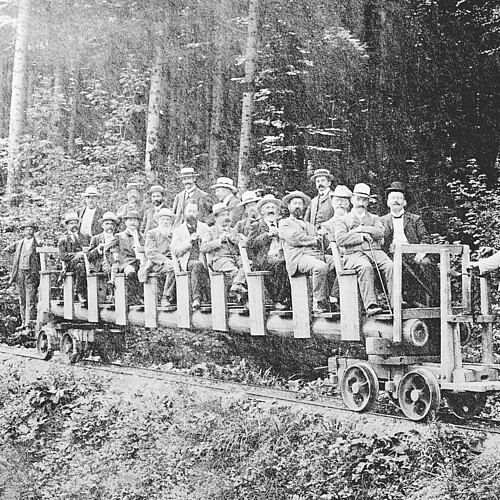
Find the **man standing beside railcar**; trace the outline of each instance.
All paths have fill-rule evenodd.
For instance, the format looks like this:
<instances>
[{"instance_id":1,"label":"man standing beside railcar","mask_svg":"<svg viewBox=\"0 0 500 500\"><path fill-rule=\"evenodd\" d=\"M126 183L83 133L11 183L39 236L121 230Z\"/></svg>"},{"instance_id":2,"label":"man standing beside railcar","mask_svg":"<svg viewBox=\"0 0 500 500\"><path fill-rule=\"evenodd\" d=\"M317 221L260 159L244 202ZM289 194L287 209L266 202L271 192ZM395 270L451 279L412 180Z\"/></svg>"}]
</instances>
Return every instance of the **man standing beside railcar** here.
<instances>
[{"instance_id":1,"label":"man standing beside railcar","mask_svg":"<svg viewBox=\"0 0 500 500\"><path fill-rule=\"evenodd\" d=\"M206 223L210 220L213 203L208 193L199 188L196 184L196 178L198 175L192 167L182 167L178 175L185 189L177 194L174 200L172 209L175 215L174 227L179 226L184 220L185 208L188 203L196 203L198 210L198 216L199 220Z\"/></svg>"},{"instance_id":2,"label":"man standing beside railcar","mask_svg":"<svg viewBox=\"0 0 500 500\"><path fill-rule=\"evenodd\" d=\"M432 242L420 216L406 211L407 201L407 191L403 182L395 181L386 189L387 203L390 212L380 218L384 228L384 243L382 249L389 255L393 254L395 244L426 244ZM427 294L427 300L431 301L439 297L439 293L434 284L438 275L432 277L432 263L425 253L418 253L414 255L404 254L403 259L403 283L409 283L412 299L424 302Z\"/></svg>"},{"instance_id":3,"label":"man standing beside railcar","mask_svg":"<svg viewBox=\"0 0 500 500\"><path fill-rule=\"evenodd\" d=\"M350 212L340 218L334 223L335 239L343 257L343 264L345 269L352 269L357 271L359 288L367 316L371 316L382 312L382 308L378 304L375 292L375 278L372 264L378 267L385 280L385 287L390 305L392 305L393 263L381 247L384 232L384 228L378 216L372 214L367 211L371 197L371 191L369 186L363 183L359 183L354 187L352 199L352 208Z\"/></svg>"},{"instance_id":4,"label":"man standing beside railcar","mask_svg":"<svg viewBox=\"0 0 500 500\"><path fill-rule=\"evenodd\" d=\"M203 235L210 227L206 224L198 220L198 208L195 202L189 202L185 208L184 215L185 221L173 231L172 242L172 253L174 257L179 259L179 263L181 271L189 271L190 275L192 295L192 310L200 309L202 303L210 302L209 276L207 268L204 263L200 260L201 244L201 239Z\"/></svg>"},{"instance_id":5,"label":"man standing beside railcar","mask_svg":"<svg viewBox=\"0 0 500 500\"><path fill-rule=\"evenodd\" d=\"M86 206L77 211L80 222L79 232L89 239L100 232L100 219L102 216L102 209L97 204L97 200L100 195L96 187L94 186L88 186L82 196L84 197Z\"/></svg>"},{"instance_id":6,"label":"man standing beside railcar","mask_svg":"<svg viewBox=\"0 0 500 500\"><path fill-rule=\"evenodd\" d=\"M36 226L32 221L22 223L20 226L23 232L23 237L5 248L3 252L14 254L11 271L9 279L9 284L16 283L18 292L18 296L22 323L17 330L30 326L30 322L36 320L36 310L38 293L38 289L40 278L40 258L36 251L41 244L36 240L35 235Z\"/></svg>"},{"instance_id":7,"label":"man standing beside railcar","mask_svg":"<svg viewBox=\"0 0 500 500\"><path fill-rule=\"evenodd\" d=\"M269 271L271 274L265 277L265 286L268 292L276 310L285 310L290 304L291 298L290 284L286 267L285 259L279 238L278 221L278 215L281 205L281 201L277 199L271 194L265 196L257 203L257 209L261 216L260 220L252 226L251 230L248 236L247 247L252 254L254 268L258 271Z\"/></svg>"},{"instance_id":8,"label":"man standing beside railcar","mask_svg":"<svg viewBox=\"0 0 500 500\"><path fill-rule=\"evenodd\" d=\"M290 214L288 218L279 221L279 236L282 243L288 273L291 278L298 273L311 273L313 285L313 312L322 313L329 310L328 297L329 297L328 284L329 271L333 276L334 270L334 263L332 255L326 255L327 243L323 235L318 234L316 227L303 219L305 205L310 203L310 197L299 191L295 191L288 194L283 198L282 203L287 206Z\"/></svg>"},{"instance_id":9,"label":"man standing beside railcar","mask_svg":"<svg viewBox=\"0 0 500 500\"><path fill-rule=\"evenodd\" d=\"M311 179L315 183L318 194L317 196L313 198L305 213L304 220L311 223L318 229L324 221L325 222L333 217L334 213L332 206L330 197L331 191L331 184L333 177L327 169L317 169L312 176Z\"/></svg>"},{"instance_id":10,"label":"man standing beside railcar","mask_svg":"<svg viewBox=\"0 0 500 500\"><path fill-rule=\"evenodd\" d=\"M67 232L59 239L58 244L60 258L63 263L63 269L59 279L63 280L67 272L73 273L75 277L75 289L79 302L83 305L86 301L86 293L87 289L85 260L83 250L83 248L89 244L89 238L81 234L78 229L80 224L80 220L76 212L70 212L65 215L64 222Z\"/></svg>"}]
</instances>

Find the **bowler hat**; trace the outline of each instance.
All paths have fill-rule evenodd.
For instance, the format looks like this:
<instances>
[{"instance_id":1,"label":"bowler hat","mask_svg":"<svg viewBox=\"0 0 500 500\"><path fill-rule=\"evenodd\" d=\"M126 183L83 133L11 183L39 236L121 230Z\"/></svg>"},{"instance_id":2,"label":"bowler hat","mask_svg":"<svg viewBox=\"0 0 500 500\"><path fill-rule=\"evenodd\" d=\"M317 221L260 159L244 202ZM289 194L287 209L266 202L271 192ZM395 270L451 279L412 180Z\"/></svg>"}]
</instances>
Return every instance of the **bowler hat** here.
<instances>
[{"instance_id":1,"label":"bowler hat","mask_svg":"<svg viewBox=\"0 0 500 500\"><path fill-rule=\"evenodd\" d=\"M311 201L311 198L302 192L300 191L294 191L289 193L283 197L282 202L284 205L288 205L292 199L299 198L303 200L305 205L309 205Z\"/></svg>"},{"instance_id":2,"label":"bowler hat","mask_svg":"<svg viewBox=\"0 0 500 500\"><path fill-rule=\"evenodd\" d=\"M267 194L258 202L257 207L258 211L260 212L260 211L265 204L270 203L274 203L278 208L278 210L281 206L282 202L273 195L271 194Z\"/></svg>"},{"instance_id":3,"label":"bowler hat","mask_svg":"<svg viewBox=\"0 0 500 500\"><path fill-rule=\"evenodd\" d=\"M82 198L83 197L96 196L96 197L101 195L100 194L97 189L97 187L92 185L93 186L88 186L85 191L86 192L81 193Z\"/></svg>"},{"instance_id":4,"label":"bowler hat","mask_svg":"<svg viewBox=\"0 0 500 500\"><path fill-rule=\"evenodd\" d=\"M255 191L247 191L242 194L242 201L236 206L243 206L249 203L256 202L262 199L259 197Z\"/></svg>"},{"instance_id":5,"label":"bowler hat","mask_svg":"<svg viewBox=\"0 0 500 500\"><path fill-rule=\"evenodd\" d=\"M227 177L219 177L214 185L211 186L211 188L225 187L231 189L235 194L237 191L237 189L235 185L233 180Z\"/></svg>"},{"instance_id":6,"label":"bowler hat","mask_svg":"<svg viewBox=\"0 0 500 500\"><path fill-rule=\"evenodd\" d=\"M19 228L22 229L26 228L27 227L32 227L35 231L37 228L37 226L34 221L30 220L24 220L19 223Z\"/></svg>"},{"instance_id":7,"label":"bowler hat","mask_svg":"<svg viewBox=\"0 0 500 500\"><path fill-rule=\"evenodd\" d=\"M224 203L218 203L214 205L212 209L213 215L218 215L221 211L226 210L230 211L231 209Z\"/></svg>"},{"instance_id":8,"label":"bowler hat","mask_svg":"<svg viewBox=\"0 0 500 500\"><path fill-rule=\"evenodd\" d=\"M390 185L386 190L386 195L387 195L392 192L400 192L404 194L406 194L406 187L403 183L399 181L395 181L390 184Z\"/></svg>"},{"instance_id":9,"label":"bowler hat","mask_svg":"<svg viewBox=\"0 0 500 500\"><path fill-rule=\"evenodd\" d=\"M131 210L127 212L123 217L124 220L131 219L135 219L140 220L141 218L141 217L138 211L135 210Z\"/></svg>"},{"instance_id":10,"label":"bowler hat","mask_svg":"<svg viewBox=\"0 0 500 500\"><path fill-rule=\"evenodd\" d=\"M333 178L333 177L329 170L325 169L316 169L311 177L311 180L314 181L318 177L326 177L330 179L331 181Z\"/></svg>"},{"instance_id":11,"label":"bowler hat","mask_svg":"<svg viewBox=\"0 0 500 500\"><path fill-rule=\"evenodd\" d=\"M176 216L170 208L162 208L157 212L155 213L154 218L157 219L164 216L167 217L173 218Z\"/></svg>"},{"instance_id":12,"label":"bowler hat","mask_svg":"<svg viewBox=\"0 0 500 500\"><path fill-rule=\"evenodd\" d=\"M344 185L337 185L334 191L330 193L330 197L344 198L348 198L350 199L353 195L352 191L346 186Z\"/></svg>"}]
</instances>

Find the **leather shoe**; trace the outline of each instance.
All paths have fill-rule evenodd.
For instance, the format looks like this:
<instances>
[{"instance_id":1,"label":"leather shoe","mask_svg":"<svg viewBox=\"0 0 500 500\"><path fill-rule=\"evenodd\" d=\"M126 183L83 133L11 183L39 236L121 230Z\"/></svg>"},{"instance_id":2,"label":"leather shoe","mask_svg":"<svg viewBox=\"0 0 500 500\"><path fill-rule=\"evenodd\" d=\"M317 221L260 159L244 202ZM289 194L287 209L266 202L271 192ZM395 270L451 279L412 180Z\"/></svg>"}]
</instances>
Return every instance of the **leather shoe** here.
<instances>
[{"instance_id":1,"label":"leather shoe","mask_svg":"<svg viewBox=\"0 0 500 500\"><path fill-rule=\"evenodd\" d=\"M168 298L162 298L161 301L160 306L163 307L170 307L172 305Z\"/></svg>"},{"instance_id":2,"label":"leather shoe","mask_svg":"<svg viewBox=\"0 0 500 500\"><path fill-rule=\"evenodd\" d=\"M367 308L366 313L367 316L370 317L374 315L380 314L382 312L382 308L376 305L372 305Z\"/></svg>"},{"instance_id":3,"label":"leather shoe","mask_svg":"<svg viewBox=\"0 0 500 500\"><path fill-rule=\"evenodd\" d=\"M231 286L230 291L232 292L240 294L246 294L247 292L246 288L240 283L235 283Z\"/></svg>"},{"instance_id":4,"label":"leather shoe","mask_svg":"<svg viewBox=\"0 0 500 500\"><path fill-rule=\"evenodd\" d=\"M197 310L201 308L201 303L199 298L193 300L192 307L193 310Z\"/></svg>"},{"instance_id":5,"label":"leather shoe","mask_svg":"<svg viewBox=\"0 0 500 500\"><path fill-rule=\"evenodd\" d=\"M282 311L286 309L286 305L280 302L276 302L274 305L275 310L280 311Z\"/></svg>"}]
</instances>

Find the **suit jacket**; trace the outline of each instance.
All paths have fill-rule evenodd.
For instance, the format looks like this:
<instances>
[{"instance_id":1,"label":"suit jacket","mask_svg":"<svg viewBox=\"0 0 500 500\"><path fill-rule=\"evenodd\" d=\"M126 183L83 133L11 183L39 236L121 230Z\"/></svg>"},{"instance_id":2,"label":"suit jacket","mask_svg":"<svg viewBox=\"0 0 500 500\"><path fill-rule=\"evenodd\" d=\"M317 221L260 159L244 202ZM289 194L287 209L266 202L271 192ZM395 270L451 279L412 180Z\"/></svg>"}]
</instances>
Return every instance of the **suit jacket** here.
<instances>
[{"instance_id":1,"label":"suit jacket","mask_svg":"<svg viewBox=\"0 0 500 500\"><path fill-rule=\"evenodd\" d=\"M364 220L362 224L352 209L350 212L339 218L334 223L335 239L339 247L341 247L341 252L349 254L358 251L370 251L370 246L373 249L381 249L381 244L384 232L384 228L378 216L367 212ZM370 244L363 238L363 233L369 233L374 241ZM356 231L357 228L362 225L363 231Z\"/></svg>"},{"instance_id":2,"label":"suit jacket","mask_svg":"<svg viewBox=\"0 0 500 500\"><path fill-rule=\"evenodd\" d=\"M258 225L259 221L259 220L247 217L246 218L238 221L234 227L237 232L247 237L249 237L248 236L252 230L253 226L254 226Z\"/></svg>"},{"instance_id":3,"label":"suit jacket","mask_svg":"<svg viewBox=\"0 0 500 500\"><path fill-rule=\"evenodd\" d=\"M304 218L305 221L309 222L315 226L318 227L324 222L328 221L330 219L334 216L334 209L333 209L330 196L329 197L330 189L326 194L321 197L317 196L313 198L310 205L307 209Z\"/></svg>"},{"instance_id":4,"label":"suit jacket","mask_svg":"<svg viewBox=\"0 0 500 500\"><path fill-rule=\"evenodd\" d=\"M430 243L430 238L428 233L420 216L404 211L403 216L403 224L405 236L410 244ZM388 213L380 218L384 228L384 239L382 249L389 254L389 250L394 238L394 231L393 218L391 213Z\"/></svg>"},{"instance_id":5,"label":"suit jacket","mask_svg":"<svg viewBox=\"0 0 500 500\"><path fill-rule=\"evenodd\" d=\"M285 258L287 270L290 276L294 276L297 271L299 261L302 256L307 255L318 257L320 256L317 247L318 243L316 228L310 223L305 221L301 221L291 216L290 217L280 220L278 225L279 229L279 236L281 240Z\"/></svg>"},{"instance_id":6,"label":"suit jacket","mask_svg":"<svg viewBox=\"0 0 500 500\"><path fill-rule=\"evenodd\" d=\"M236 196L232 194L227 201L224 201L230 210L231 222L231 226L233 227L240 221L246 218L244 206L237 207L241 200Z\"/></svg>"},{"instance_id":7,"label":"suit jacket","mask_svg":"<svg viewBox=\"0 0 500 500\"><path fill-rule=\"evenodd\" d=\"M147 232L151 229L157 228L158 224L154 217L157 210L156 211L154 206L153 206L145 210L140 228L140 231L145 237ZM158 209L166 207L165 203L162 203L158 208Z\"/></svg>"},{"instance_id":8,"label":"suit jacket","mask_svg":"<svg viewBox=\"0 0 500 500\"><path fill-rule=\"evenodd\" d=\"M89 239L85 236L80 233L75 233L76 239L74 242L72 238L73 234L66 233L59 239L58 243L59 253L61 261L67 264L71 263L77 253L82 251L84 246L89 246Z\"/></svg>"},{"instance_id":9,"label":"suit jacket","mask_svg":"<svg viewBox=\"0 0 500 500\"><path fill-rule=\"evenodd\" d=\"M205 253L207 257L207 263L210 265L219 258L231 255L234 259L239 259L239 251L238 242L240 241L241 237L234 228L230 227L226 228L226 233L229 233L230 242L226 244L225 241L222 245L220 239L223 232L219 226L216 224L213 226L208 228L204 233L202 237L202 241L200 247L201 252Z\"/></svg>"},{"instance_id":10,"label":"suit jacket","mask_svg":"<svg viewBox=\"0 0 500 500\"><path fill-rule=\"evenodd\" d=\"M207 193L196 186L192 193L188 198L186 195L186 191L184 190L179 193L175 196L172 209L175 215L174 227L178 227L184 220L184 209L187 201L192 201L197 203L198 207L198 219L201 221L206 223L211 220L213 202L208 193Z\"/></svg>"},{"instance_id":11,"label":"suit jacket","mask_svg":"<svg viewBox=\"0 0 500 500\"><path fill-rule=\"evenodd\" d=\"M14 256L11 270L9 278L9 283L12 284L16 280L19 268L19 263L24 239L24 237L8 246L3 251L9 253L14 253ZM36 248L40 247L41 243L34 239L29 258L29 269L31 274L37 279L39 279L40 265L40 257L36 252Z\"/></svg>"},{"instance_id":12,"label":"suit jacket","mask_svg":"<svg viewBox=\"0 0 500 500\"><path fill-rule=\"evenodd\" d=\"M92 236L99 234L102 230L100 219L101 219L104 213L102 209L98 206L95 211L91 226L91 230ZM77 212L80 222L79 231L80 229L82 219L87 207L81 207Z\"/></svg>"},{"instance_id":13,"label":"suit jacket","mask_svg":"<svg viewBox=\"0 0 500 500\"><path fill-rule=\"evenodd\" d=\"M93 271L99 272L106 268L102 266L105 258L110 267L114 262L112 254L111 249L115 242L110 243L108 248L102 253L99 252L98 248L100 244L105 244L104 233L103 231L97 235L93 236L90 242L89 250L87 254L88 259Z\"/></svg>"},{"instance_id":14,"label":"suit jacket","mask_svg":"<svg viewBox=\"0 0 500 500\"><path fill-rule=\"evenodd\" d=\"M172 231L169 231L166 235L162 234L159 227L149 230L146 235L145 248L144 247L146 258L148 259L154 264L162 264L171 258L171 253Z\"/></svg>"},{"instance_id":15,"label":"suit jacket","mask_svg":"<svg viewBox=\"0 0 500 500\"><path fill-rule=\"evenodd\" d=\"M177 256L179 259L180 266L183 271L186 271L190 255L190 251L192 246L190 240L191 236L186 223L184 222L173 231L171 249L173 254ZM199 221L198 220L196 232L200 237L200 252L201 250L201 242L203 235L209 228L209 226L203 222Z\"/></svg>"},{"instance_id":16,"label":"suit jacket","mask_svg":"<svg viewBox=\"0 0 500 500\"><path fill-rule=\"evenodd\" d=\"M259 222L253 225L251 231L248 236L247 246L247 250L251 253L251 257L257 270L262 269L265 265L273 237L269 235L269 227L265 221L262 218ZM276 239L277 237L281 247L281 243L279 240L279 235L275 236ZM282 248L280 253L283 253Z\"/></svg>"},{"instance_id":17,"label":"suit jacket","mask_svg":"<svg viewBox=\"0 0 500 500\"><path fill-rule=\"evenodd\" d=\"M127 265L137 263L138 261L134 248L134 239L132 235L126 230L121 232L120 232L115 235L115 243L111 246L110 251L118 254L118 260L120 267L120 269L124 269ZM144 241L139 232L139 241L140 245L143 245Z\"/></svg>"}]
</instances>

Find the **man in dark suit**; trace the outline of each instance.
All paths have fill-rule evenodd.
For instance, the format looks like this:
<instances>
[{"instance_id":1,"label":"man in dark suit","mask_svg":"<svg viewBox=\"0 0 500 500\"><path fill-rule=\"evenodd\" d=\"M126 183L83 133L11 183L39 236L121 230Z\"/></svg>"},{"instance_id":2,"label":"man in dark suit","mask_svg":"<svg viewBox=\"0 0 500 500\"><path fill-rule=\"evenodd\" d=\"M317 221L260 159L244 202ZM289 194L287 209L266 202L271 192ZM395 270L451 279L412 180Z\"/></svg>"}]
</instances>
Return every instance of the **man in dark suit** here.
<instances>
[{"instance_id":1,"label":"man in dark suit","mask_svg":"<svg viewBox=\"0 0 500 500\"><path fill-rule=\"evenodd\" d=\"M90 240L91 237L99 233L101 229L100 222L103 212L101 208L97 205L97 201L100 194L95 186L88 186L83 194L81 194L85 201L85 207L78 209L77 213L80 221L79 232L85 236Z\"/></svg>"},{"instance_id":2,"label":"man in dark suit","mask_svg":"<svg viewBox=\"0 0 500 500\"><path fill-rule=\"evenodd\" d=\"M325 222L332 218L334 214L330 196L331 194L331 184L333 177L327 169L317 169L312 176L311 179L315 183L318 195L312 199L310 204L305 213L304 220L314 225L317 229Z\"/></svg>"},{"instance_id":3,"label":"man in dark suit","mask_svg":"<svg viewBox=\"0 0 500 500\"><path fill-rule=\"evenodd\" d=\"M411 213L406 211L407 201L407 191L403 182L395 181L386 189L387 203L390 212L380 218L384 228L384 243L382 248L387 254L392 255L395 244L426 244L432 242L420 216ZM419 302L435 302L439 297L439 292L435 284L437 280L437 274L429 257L422 253L403 255L403 282L408 284L406 291L412 296L407 299Z\"/></svg>"},{"instance_id":4,"label":"man in dark suit","mask_svg":"<svg viewBox=\"0 0 500 500\"><path fill-rule=\"evenodd\" d=\"M247 242L247 248L252 257L254 270L261 271L270 271L271 274L265 277L265 286L274 305L276 310L283 310L290 305L291 299L290 283L287 272L285 259L279 238L278 221L278 215L281 205L281 201L277 199L272 195L266 195L257 203L257 209L261 216L260 220L252 225Z\"/></svg>"},{"instance_id":5,"label":"man in dark suit","mask_svg":"<svg viewBox=\"0 0 500 500\"><path fill-rule=\"evenodd\" d=\"M59 239L58 244L60 258L63 264L63 269L58 280L62 281L66 274L70 272L74 274L75 282L75 289L79 302L82 304L86 302L87 283L86 282L86 271L83 248L89 244L89 238L81 234L79 231L80 220L76 211L65 214L64 223L67 232Z\"/></svg>"},{"instance_id":6,"label":"man in dark suit","mask_svg":"<svg viewBox=\"0 0 500 500\"><path fill-rule=\"evenodd\" d=\"M19 225L23 232L23 237L5 248L4 252L14 254L10 276L9 280L9 284L16 283L17 286L21 317L22 323L18 330L30 326L30 322L36 319L36 311L39 281L40 263L40 259L35 250L41 245L34 237L36 227L34 223L30 222L26 222Z\"/></svg>"},{"instance_id":7,"label":"man in dark suit","mask_svg":"<svg viewBox=\"0 0 500 500\"><path fill-rule=\"evenodd\" d=\"M310 203L310 197L299 191L295 191L288 194L283 198L282 203L287 206L290 216L279 221L279 236L282 242L283 250L286 261L286 266L289 276L293 277L298 273L311 273L313 288L313 312L322 313L329 310L328 299L329 295L328 284L329 272L333 279L334 268L333 256L324 254L328 244L324 235L319 235L315 227L310 223L303 220L305 205Z\"/></svg>"},{"instance_id":8,"label":"man in dark suit","mask_svg":"<svg viewBox=\"0 0 500 500\"><path fill-rule=\"evenodd\" d=\"M102 232L92 237L87 255L91 268L92 272L103 272L107 273L110 278L111 268L114 262L112 254L110 250L115 241L114 234L119 220L113 212L106 212L101 219Z\"/></svg>"},{"instance_id":9,"label":"man in dark suit","mask_svg":"<svg viewBox=\"0 0 500 500\"><path fill-rule=\"evenodd\" d=\"M211 217L213 202L210 197L209 194L199 188L196 184L196 177L199 175L190 167L182 167L178 176L184 186L184 190L177 194L174 200L172 209L175 215L174 227L178 227L184 220L184 211L187 203L192 202L198 206L198 216L199 220L206 223L210 221Z\"/></svg>"},{"instance_id":10,"label":"man in dark suit","mask_svg":"<svg viewBox=\"0 0 500 500\"><path fill-rule=\"evenodd\" d=\"M141 234L146 238L146 233L151 229L157 228L158 224L155 216L161 209L166 208L164 200L164 190L162 186L158 185L153 185L150 189L149 193L151 197L152 206L145 210L143 218L140 229Z\"/></svg>"},{"instance_id":11,"label":"man in dark suit","mask_svg":"<svg viewBox=\"0 0 500 500\"><path fill-rule=\"evenodd\" d=\"M352 269L356 271L361 296L367 316L371 316L382 312L382 308L378 304L375 292L375 277L373 265L377 265L385 281L385 290L392 307L393 277L393 263L381 247L384 232L384 228L378 216L372 214L367 211L371 197L371 190L369 186L363 183L359 183L353 188L352 205L352 210L334 222L335 239L343 258L344 269Z\"/></svg>"},{"instance_id":12,"label":"man in dark suit","mask_svg":"<svg viewBox=\"0 0 500 500\"><path fill-rule=\"evenodd\" d=\"M227 177L219 177L216 183L210 187L215 190L215 196L220 203L224 203L230 210L231 218L231 226L234 227L237 222L245 218L245 210L240 204L240 200L236 195L238 190L233 180Z\"/></svg>"}]
</instances>

